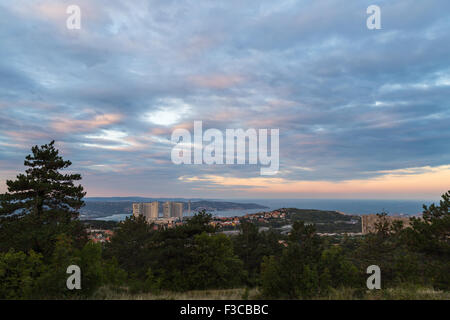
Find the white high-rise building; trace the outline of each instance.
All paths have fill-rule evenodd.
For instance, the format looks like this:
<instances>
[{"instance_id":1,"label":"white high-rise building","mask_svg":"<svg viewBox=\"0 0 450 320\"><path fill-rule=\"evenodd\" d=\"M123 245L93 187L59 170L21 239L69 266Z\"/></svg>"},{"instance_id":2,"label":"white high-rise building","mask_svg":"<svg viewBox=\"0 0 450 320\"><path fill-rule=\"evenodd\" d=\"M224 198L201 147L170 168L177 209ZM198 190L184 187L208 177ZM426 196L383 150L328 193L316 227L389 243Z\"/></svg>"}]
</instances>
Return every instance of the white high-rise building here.
<instances>
[{"instance_id":1,"label":"white high-rise building","mask_svg":"<svg viewBox=\"0 0 450 320\"><path fill-rule=\"evenodd\" d=\"M146 219L148 221L152 221L158 219L159 213L159 206L158 201L153 201L155 202L147 203L133 203L133 215L136 217L140 216L138 215L143 215Z\"/></svg>"},{"instance_id":2,"label":"white high-rise building","mask_svg":"<svg viewBox=\"0 0 450 320\"><path fill-rule=\"evenodd\" d=\"M172 202L168 201L166 201L163 205L163 217L165 218L169 218L171 217L172 207Z\"/></svg>"},{"instance_id":3,"label":"white high-rise building","mask_svg":"<svg viewBox=\"0 0 450 320\"><path fill-rule=\"evenodd\" d=\"M147 220L154 220L158 219L159 215L159 206L158 201L154 201L154 202L145 204L145 215L147 218Z\"/></svg>"},{"instance_id":4,"label":"white high-rise building","mask_svg":"<svg viewBox=\"0 0 450 320\"><path fill-rule=\"evenodd\" d=\"M163 204L163 214L164 218L172 218L170 217L182 218L183 212L183 203L180 203L168 201Z\"/></svg>"},{"instance_id":5,"label":"white high-rise building","mask_svg":"<svg viewBox=\"0 0 450 320\"><path fill-rule=\"evenodd\" d=\"M170 216L178 218L182 218L183 214L183 203L172 203L172 208L171 213L172 215Z\"/></svg>"},{"instance_id":6,"label":"white high-rise building","mask_svg":"<svg viewBox=\"0 0 450 320\"><path fill-rule=\"evenodd\" d=\"M140 215L144 215L143 203L133 203L132 208L133 206L133 216L138 217Z\"/></svg>"}]
</instances>

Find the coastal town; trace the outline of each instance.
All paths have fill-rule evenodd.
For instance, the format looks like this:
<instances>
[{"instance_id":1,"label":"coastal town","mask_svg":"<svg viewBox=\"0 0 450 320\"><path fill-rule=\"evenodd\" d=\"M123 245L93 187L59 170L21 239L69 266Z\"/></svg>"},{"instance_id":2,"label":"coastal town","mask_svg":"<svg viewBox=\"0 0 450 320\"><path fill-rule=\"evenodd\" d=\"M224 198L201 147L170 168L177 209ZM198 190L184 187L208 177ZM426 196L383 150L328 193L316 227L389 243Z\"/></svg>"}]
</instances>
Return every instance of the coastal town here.
<instances>
[{"instance_id":1,"label":"coastal town","mask_svg":"<svg viewBox=\"0 0 450 320\"><path fill-rule=\"evenodd\" d=\"M293 221L300 220L305 222L305 224L315 224L318 236L337 236L341 235L354 236L360 236L374 231L374 227L377 220L377 214L359 215L350 215L336 211L307 210L288 208L282 208L271 211L264 211L256 213L249 213L242 216L212 216L211 225L217 228L218 231L228 235L238 234L240 231L240 225L245 221L250 222L258 226L260 232L272 230L284 234L289 234ZM176 217L171 217L170 211L165 210L165 217L146 220L153 225L154 230L161 228L171 228L182 225L193 216L184 216L178 212ZM89 237L93 242L108 242L115 231L113 227L103 228L93 227L88 229ZM409 225L409 217L405 216L387 216L388 221L402 221L405 227ZM141 205L140 210L135 212L135 216L141 214L145 216ZM171 203L166 203L165 208L170 207ZM153 212L154 217L158 216Z\"/></svg>"}]
</instances>

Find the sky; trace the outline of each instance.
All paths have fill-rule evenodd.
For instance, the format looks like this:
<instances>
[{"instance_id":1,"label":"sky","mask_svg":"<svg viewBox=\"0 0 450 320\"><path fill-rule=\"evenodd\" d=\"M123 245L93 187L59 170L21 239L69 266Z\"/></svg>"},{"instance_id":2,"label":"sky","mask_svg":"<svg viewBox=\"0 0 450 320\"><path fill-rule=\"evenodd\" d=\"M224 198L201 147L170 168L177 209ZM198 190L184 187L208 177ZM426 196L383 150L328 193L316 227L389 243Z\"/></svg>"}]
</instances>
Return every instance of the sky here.
<instances>
[{"instance_id":1,"label":"sky","mask_svg":"<svg viewBox=\"0 0 450 320\"><path fill-rule=\"evenodd\" d=\"M450 2L446 0L415 1L316 0L242 1L165 0L145 1L90 0L50 1L0 0L0 192L6 192L5 181L24 171L23 161L33 145L41 145L54 140L63 157L72 161L71 170L81 173L88 196L124 196L226 198L349 198L382 199L437 199L450 188ZM275 176L260 176L260 165L175 165L171 159L171 134L182 127L192 132L194 121L202 121L204 129L215 128L224 132L228 128L279 129L279 171ZM369 30L366 25L368 5L381 7L381 30ZM78 5L81 11L81 29L67 29L68 5Z\"/></svg>"}]
</instances>

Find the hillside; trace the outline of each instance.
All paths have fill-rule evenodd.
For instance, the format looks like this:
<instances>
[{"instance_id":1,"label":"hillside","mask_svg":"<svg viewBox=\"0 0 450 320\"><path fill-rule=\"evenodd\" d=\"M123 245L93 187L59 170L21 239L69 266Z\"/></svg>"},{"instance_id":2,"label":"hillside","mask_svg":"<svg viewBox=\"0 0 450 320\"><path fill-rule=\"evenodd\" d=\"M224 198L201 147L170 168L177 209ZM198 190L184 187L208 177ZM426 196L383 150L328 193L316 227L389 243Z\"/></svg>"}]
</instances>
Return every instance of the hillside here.
<instances>
[{"instance_id":1,"label":"hillside","mask_svg":"<svg viewBox=\"0 0 450 320\"><path fill-rule=\"evenodd\" d=\"M143 202L158 201L158 199L141 198L107 198L100 200L98 200L103 198L88 198L85 203L85 205L81 210L81 217L83 220L100 218L115 215L132 214L132 202ZM210 212L226 210L236 210L259 209L265 209L268 207L253 203L242 203L204 200L200 200L196 201L191 201L191 214L203 209ZM176 201L183 203L183 209L186 215L188 208L188 203L185 199L182 201ZM159 200L159 212L162 212L163 201ZM130 199L134 199L135 201L128 200ZM167 199L163 199L162 200L167 201Z\"/></svg>"},{"instance_id":2,"label":"hillside","mask_svg":"<svg viewBox=\"0 0 450 320\"><path fill-rule=\"evenodd\" d=\"M335 211L330 211L310 209L305 209L290 208L286 209L287 219L292 222L297 221L303 221L307 223L315 224L318 233L339 233L350 232L357 233L361 232L361 217L354 215L348 215Z\"/></svg>"}]
</instances>

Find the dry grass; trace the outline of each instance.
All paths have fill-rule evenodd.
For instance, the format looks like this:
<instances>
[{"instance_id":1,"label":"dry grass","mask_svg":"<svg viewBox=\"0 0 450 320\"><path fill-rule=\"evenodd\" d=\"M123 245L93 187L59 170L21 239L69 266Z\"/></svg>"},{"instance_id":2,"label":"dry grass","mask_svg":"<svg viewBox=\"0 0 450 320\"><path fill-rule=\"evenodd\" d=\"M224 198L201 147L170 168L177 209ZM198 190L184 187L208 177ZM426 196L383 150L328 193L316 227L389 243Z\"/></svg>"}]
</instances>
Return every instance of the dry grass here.
<instances>
[{"instance_id":1,"label":"dry grass","mask_svg":"<svg viewBox=\"0 0 450 320\"><path fill-rule=\"evenodd\" d=\"M404 287L390 288L378 290L367 290L363 291L351 288L330 289L328 296L316 298L320 300L324 299L329 300L450 300L450 292L438 291L431 288L415 287L407 286L409 287Z\"/></svg>"},{"instance_id":2,"label":"dry grass","mask_svg":"<svg viewBox=\"0 0 450 320\"><path fill-rule=\"evenodd\" d=\"M404 288L401 287L397 288L391 288L383 290L372 291L367 295L367 299L372 300L450 300L450 292L438 291L431 288Z\"/></svg>"},{"instance_id":3,"label":"dry grass","mask_svg":"<svg viewBox=\"0 0 450 320\"><path fill-rule=\"evenodd\" d=\"M158 294L150 293L144 293L132 294L125 288L119 290L106 287L101 287L90 299L99 300L256 300L260 298L260 292L256 289L245 289L245 288L221 290L205 290L181 292L162 291ZM416 287L398 287L379 290L367 290L363 291L351 288L347 288L331 289L329 293L325 296L313 298L313 300L450 300L450 292L438 291L430 288Z\"/></svg>"},{"instance_id":4,"label":"dry grass","mask_svg":"<svg viewBox=\"0 0 450 320\"><path fill-rule=\"evenodd\" d=\"M97 300L172 300L232 300L255 299L259 294L258 289L251 289L247 290L243 288L236 289L216 290L204 290L181 292L162 291L158 294L150 293L146 293L130 294L126 289L120 290L113 290L106 287L102 287L93 295L92 299Z\"/></svg>"}]
</instances>

